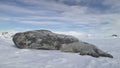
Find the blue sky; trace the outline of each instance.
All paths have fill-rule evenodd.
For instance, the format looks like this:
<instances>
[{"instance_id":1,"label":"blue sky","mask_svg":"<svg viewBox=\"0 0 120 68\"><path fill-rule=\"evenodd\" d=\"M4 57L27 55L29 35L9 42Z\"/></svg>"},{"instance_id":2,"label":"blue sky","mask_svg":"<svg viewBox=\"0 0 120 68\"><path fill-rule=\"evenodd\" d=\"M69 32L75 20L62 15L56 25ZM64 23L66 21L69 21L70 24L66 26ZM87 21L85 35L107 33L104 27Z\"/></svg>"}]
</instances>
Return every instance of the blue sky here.
<instances>
[{"instance_id":1,"label":"blue sky","mask_svg":"<svg viewBox=\"0 0 120 68\"><path fill-rule=\"evenodd\" d=\"M120 30L120 0L0 0L0 31L20 31L33 30L46 29L54 31L64 31L62 32L73 31L80 32L92 34L109 34L120 33L119 28Z\"/></svg>"}]
</instances>

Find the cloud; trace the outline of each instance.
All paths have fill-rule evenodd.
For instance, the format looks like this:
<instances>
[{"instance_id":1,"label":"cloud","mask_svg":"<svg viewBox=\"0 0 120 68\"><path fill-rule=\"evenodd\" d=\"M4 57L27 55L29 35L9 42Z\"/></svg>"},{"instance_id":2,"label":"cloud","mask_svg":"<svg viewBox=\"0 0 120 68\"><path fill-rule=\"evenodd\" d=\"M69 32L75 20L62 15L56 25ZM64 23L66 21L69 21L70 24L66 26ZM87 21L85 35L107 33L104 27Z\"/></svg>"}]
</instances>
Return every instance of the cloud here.
<instances>
[{"instance_id":1,"label":"cloud","mask_svg":"<svg viewBox=\"0 0 120 68\"><path fill-rule=\"evenodd\" d=\"M4 14L9 15L7 16L11 15L12 16L17 15L21 16L21 13L23 17L24 15L22 14L31 14L35 13L31 11L22 7L14 6L15 5L2 4L0 2L0 11Z\"/></svg>"},{"instance_id":2,"label":"cloud","mask_svg":"<svg viewBox=\"0 0 120 68\"><path fill-rule=\"evenodd\" d=\"M44 25L48 26L48 29L54 26L58 27L54 29L62 28L60 29L62 30L79 30L83 32L84 31L90 33L100 33L98 34L107 33L112 33L114 32L119 33L120 25L120 9L119 0L99 0L21 0L11 1L7 0L5 1L0 1L0 12L1 18L0 16L0 21L4 23L7 21L8 22L13 22L20 23L24 25L28 24L29 25L35 26L37 25L41 26Z\"/></svg>"},{"instance_id":3,"label":"cloud","mask_svg":"<svg viewBox=\"0 0 120 68\"><path fill-rule=\"evenodd\" d=\"M109 11L116 13L120 13L120 7L119 9L120 5L119 2L120 4L120 0L105 0L104 3L104 4L109 5L111 6L111 10Z\"/></svg>"}]
</instances>

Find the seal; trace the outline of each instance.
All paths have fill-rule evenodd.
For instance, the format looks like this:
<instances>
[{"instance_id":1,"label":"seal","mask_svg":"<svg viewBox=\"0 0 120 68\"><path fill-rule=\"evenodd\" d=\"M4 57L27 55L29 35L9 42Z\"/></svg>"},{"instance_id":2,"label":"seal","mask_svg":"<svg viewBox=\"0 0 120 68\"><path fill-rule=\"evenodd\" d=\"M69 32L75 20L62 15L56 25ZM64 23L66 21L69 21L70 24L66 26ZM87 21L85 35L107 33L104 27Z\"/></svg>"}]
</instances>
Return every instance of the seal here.
<instances>
[{"instance_id":1,"label":"seal","mask_svg":"<svg viewBox=\"0 0 120 68\"><path fill-rule=\"evenodd\" d=\"M54 33L48 30L35 30L33 31L29 31L16 33L13 37L13 41L16 47L22 49L26 48L29 49L37 49L52 50L60 50L66 52L71 52L80 53L80 55L89 55L95 57L101 57L99 56L113 58L113 56L99 49L94 45L86 42L80 41L76 38L72 36L68 35L66 35Z\"/></svg>"}]
</instances>

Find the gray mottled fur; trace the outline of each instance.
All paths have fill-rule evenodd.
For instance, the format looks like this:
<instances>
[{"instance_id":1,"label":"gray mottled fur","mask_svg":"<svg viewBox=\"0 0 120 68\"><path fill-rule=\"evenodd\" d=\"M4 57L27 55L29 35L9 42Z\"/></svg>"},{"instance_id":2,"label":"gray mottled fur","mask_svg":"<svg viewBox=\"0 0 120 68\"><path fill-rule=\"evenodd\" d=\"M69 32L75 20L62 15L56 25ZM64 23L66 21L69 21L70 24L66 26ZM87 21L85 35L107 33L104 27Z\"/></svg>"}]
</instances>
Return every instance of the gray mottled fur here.
<instances>
[{"instance_id":1,"label":"gray mottled fur","mask_svg":"<svg viewBox=\"0 0 120 68\"><path fill-rule=\"evenodd\" d=\"M105 52L104 52L96 47L95 45L84 42L73 42L75 43L67 44L63 44L61 48L59 49L62 51L67 52L71 52L80 53L80 55L89 55L95 57L106 57L113 58L113 56Z\"/></svg>"}]
</instances>

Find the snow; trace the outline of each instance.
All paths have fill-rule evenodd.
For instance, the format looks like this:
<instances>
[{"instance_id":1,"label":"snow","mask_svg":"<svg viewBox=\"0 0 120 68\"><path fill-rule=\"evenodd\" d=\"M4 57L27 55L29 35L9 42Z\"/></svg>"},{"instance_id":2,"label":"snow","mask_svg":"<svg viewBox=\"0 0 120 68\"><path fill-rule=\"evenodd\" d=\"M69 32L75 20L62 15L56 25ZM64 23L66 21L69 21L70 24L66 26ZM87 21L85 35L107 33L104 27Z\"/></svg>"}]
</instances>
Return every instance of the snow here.
<instances>
[{"instance_id":1,"label":"snow","mask_svg":"<svg viewBox=\"0 0 120 68\"><path fill-rule=\"evenodd\" d=\"M11 39L12 37L16 32L14 31L10 31L12 32L0 32L0 38L5 39Z\"/></svg>"},{"instance_id":2,"label":"snow","mask_svg":"<svg viewBox=\"0 0 120 68\"><path fill-rule=\"evenodd\" d=\"M113 55L114 57L113 59L109 58L102 57L98 58L96 58L89 56L82 56L77 53L68 53L62 52L55 50L38 50L30 49L32 50L28 49L21 49L15 48L13 43L11 39L4 39L0 38L0 68L120 68L120 41L119 43L120 39L118 38L102 39L81 39L84 41L95 44L96 46L104 51L105 51Z\"/></svg>"}]
</instances>

